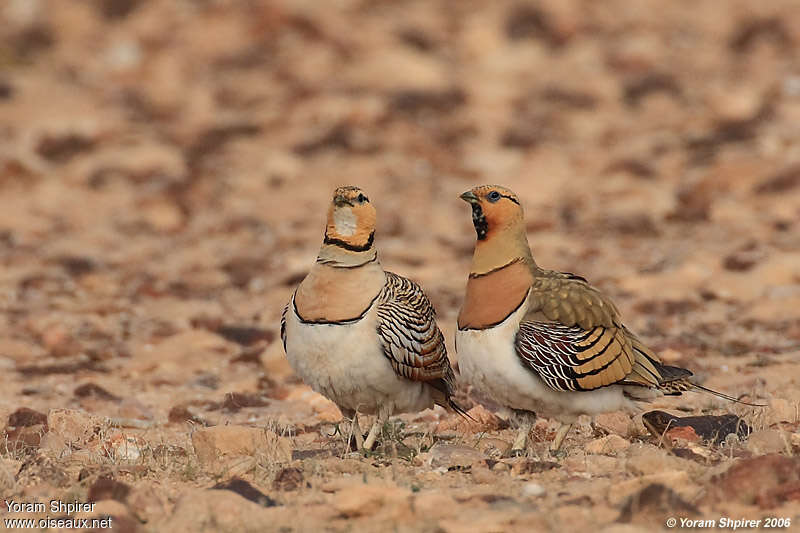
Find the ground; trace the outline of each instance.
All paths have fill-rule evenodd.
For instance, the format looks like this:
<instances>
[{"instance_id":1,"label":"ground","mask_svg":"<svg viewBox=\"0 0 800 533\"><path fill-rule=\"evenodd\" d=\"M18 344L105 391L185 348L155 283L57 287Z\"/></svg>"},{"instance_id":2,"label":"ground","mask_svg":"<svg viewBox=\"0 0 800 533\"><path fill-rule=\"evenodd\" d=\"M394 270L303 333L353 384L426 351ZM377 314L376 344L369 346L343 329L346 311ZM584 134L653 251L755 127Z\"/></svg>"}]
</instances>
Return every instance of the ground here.
<instances>
[{"instance_id":1,"label":"ground","mask_svg":"<svg viewBox=\"0 0 800 533\"><path fill-rule=\"evenodd\" d=\"M553 2L152 0L6 0L0 7L0 422L5 428L0 464L3 518L111 517L121 531L514 531L553 530L651 531L675 519L786 519L800 523L800 432L800 128L800 13L794 0ZM332 188L349 183L364 187L378 211L377 245L384 267L420 282L436 307L453 364L458 364L453 335L474 241L469 209L457 195L480 183L502 183L517 192L525 206L529 241L540 266L581 274L615 299L627 325L669 362L692 369L698 383L767 407L755 408L692 392L641 407L683 415L735 413L756 432L750 437L708 444L682 428L657 439L646 431L639 415L608 414L592 430L584 419L556 457L546 451L556 425L541 418L526 457L507 457L514 432L503 412L463 388L459 397L477 421L470 423L440 409L393 418L374 454L349 451L335 406L300 383L286 363L279 337L281 309L316 257ZM35 512L8 502L97 502L92 510Z\"/></svg>"}]
</instances>

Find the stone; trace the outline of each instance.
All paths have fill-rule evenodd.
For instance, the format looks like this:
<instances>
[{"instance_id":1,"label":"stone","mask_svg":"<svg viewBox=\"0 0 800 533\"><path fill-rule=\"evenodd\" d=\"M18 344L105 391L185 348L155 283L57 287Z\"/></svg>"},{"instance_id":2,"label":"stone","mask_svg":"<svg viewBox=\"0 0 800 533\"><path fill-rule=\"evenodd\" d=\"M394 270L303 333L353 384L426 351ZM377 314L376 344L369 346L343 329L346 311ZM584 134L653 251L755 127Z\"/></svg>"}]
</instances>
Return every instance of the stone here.
<instances>
[{"instance_id":1,"label":"stone","mask_svg":"<svg viewBox=\"0 0 800 533\"><path fill-rule=\"evenodd\" d=\"M129 493L126 500L131 513L138 519L143 522L151 522L158 516L166 515L168 509L169 499L166 489L156 482L149 481L145 481L134 486Z\"/></svg>"},{"instance_id":2,"label":"stone","mask_svg":"<svg viewBox=\"0 0 800 533\"><path fill-rule=\"evenodd\" d=\"M473 464L470 470L473 482L477 484L491 484L497 482L497 474L489 469L485 461L481 461Z\"/></svg>"},{"instance_id":3,"label":"stone","mask_svg":"<svg viewBox=\"0 0 800 533\"><path fill-rule=\"evenodd\" d=\"M47 423L50 433L57 435L63 438L66 443L74 447L83 447L90 441L95 439L98 432L103 424L99 419L84 412L68 409L51 409L48 414L48 419Z\"/></svg>"},{"instance_id":4,"label":"stone","mask_svg":"<svg viewBox=\"0 0 800 533\"><path fill-rule=\"evenodd\" d=\"M292 516L283 516L281 507L265 507L249 500L230 490L215 490L193 489L181 494L171 514L153 525L153 530L170 531L191 531L199 533L209 533L221 531L235 531L243 533L260 533L264 531L276 531L282 526L287 527L293 518L297 522L297 514L292 512Z\"/></svg>"},{"instance_id":5,"label":"stone","mask_svg":"<svg viewBox=\"0 0 800 533\"><path fill-rule=\"evenodd\" d=\"M746 442L746 449L757 455L762 455L774 453L779 453L787 450L790 446L787 439L784 438L783 434L780 430L770 429L764 429L752 433Z\"/></svg>"},{"instance_id":6,"label":"stone","mask_svg":"<svg viewBox=\"0 0 800 533\"><path fill-rule=\"evenodd\" d=\"M522 488L522 496L532 498L537 498L543 496L546 492L545 488L541 484L530 482L532 483L526 483Z\"/></svg>"},{"instance_id":7,"label":"stone","mask_svg":"<svg viewBox=\"0 0 800 533\"><path fill-rule=\"evenodd\" d=\"M780 398L774 398L769 400L766 423L770 426L774 424L785 422L793 423L800 420L800 407L797 402L792 402L786 399Z\"/></svg>"},{"instance_id":8,"label":"stone","mask_svg":"<svg viewBox=\"0 0 800 533\"><path fill-rule=\"evenodd\" d=\"M115 433L105 441L103 447L109 457L115 461L126 462L136 462L142 460L145 453L148 448L147 442L141 437L119 433Z\"/></svg>"},{"instance_id":9,"label":"stone","mask_svg":"<svg viewBox=\"0 0 800 533\"><path fill-rule=\"evenodd\" d=\"M458 505L455 499L451 496L436 490L429 490L416 493L412 495L412 506L416 515L424 517L429 520L436 520L451 516L458 513Z\"/></svg>"},{"instance_id":10,"label":"stone","mask_svg":"<svg viewBox=\"0 0 800 533\"><path fill-rule=\"evenodd\" d=\"M245 426L227 425L229 426L216 426L198 429L192 433L192 440L199 462L205 466L212 466L222 458L236 456L253 456L257 454L266 456L270 461L286 463L291 461L292 445L288 438L278 436L273 432L265 429Z\"/></svg>"},{"instance_id":11,"label":"stone","mask_svg":"<svg viewBox=\"0 0 800 533\"><path fill-rule=\"evenodd\" d=\"M438 442L430 449L429 453L430 467L435 468L445 467L443 468L467 467L478 461L485 461L486 457L479 451L474 448L467 446Z\"/></svg>"},{"instance_id":12,"label":"stone","mask_svg":"<svg viewBox=\"0 0 800 533\"><path fill-rule=\"evenodd\" d=\"M627 470L634 474L645 475L668 471L677 471L694 469L695 465L691 462L674 456L669 454L666 450L649 445L638 445L631 446L626 464Z\"/></svg>"},{"instance_id":13,"label":"stone","mask_svg":"<svg viewBox=\"0 0 800 533\"><path fill-rule=\"evenodd\" d=\"M411 494L409 490L393 486L369 485L360 484L350 486L338 492L334 501L334 507L343 518L351 518L376 515L378 513L399 516L405 513L410 513Z\"/></svg>"},{"instance_id":14,"label":"stone","mask_svg":"<svg viewBox=\"0 0 800 533\"><path fill-rule=\"evenodd\" d=\"M583 447L587 454L592 454L615 455L624 450L628 449L631 445L629 441L619 435L613 434L591 441Z\"/></svg>"},{"instance_id":15,"label":"stone","mask_svg":"<svg viewBox=\"0 0 800 533\"><path fill-rule=\"evenodd\" d=\"M463 432L495 431L508 425L494 413L479 404L469 410L468 414L473 420L468 420L461 416L455 417L449 417L437 426L436 432L455 430Z\"/></svg>"},{"instance_id":16,"label":"stone","mask_svg":"<svg viewBox=\"0 0 800 533\"><path fill-rule=\"evenodd\" d=\"M614 490L608 492L607 495L609 503L616 507L624 503L631 496L641 491L650 485L655 484L661 485L673 491L686 501L692 502L703 489L692 481L687 472L683 471L672 471L666 470L659 473L646 475L617 483L614 486Z\"/></svg>"},{"instance_id":17,"label":"stone","mask_svg":"<svg viewBox=\"0 0 800 533\"><path fill-rule=\"evenodd\" d=\"M756 504L763 508L772 508L787 500L800 499L800 491L796 490L800 482L800 457L788 457L776 454L762 456L739 460L723 473L712 478L706 500L711 503L736 501L748 505Z\"/></svg>"},{"instance_id":18,"label":"stone","mask_svg":"<svg viewBox=\"0 0 800 533\"><path fill-rule=\"evenodd\" d=\"M273 481L273 490L289 491L293 491L301 488L304 484L304 477L303 472L300 468L292 467L288 467L279 471L276 475Z\"/></svg>"},{"instance_id":19,"label":"stone","mask_svg":"<svg viewBox=\"0 0 800 533\"><path fill-rule=\"evenodd\" d=\"M114 500L125 504L131 489L129 485L106 476L98 478L88 489L87 497L88 501L93 502L104 500Z\"/></svg>"},{"instance_id":20,"label":"stone","mask_svg":"<svg viewBox=\"0 0 800 533\"><path fill-rule=\"evenodd\" d=\"M596 426L609 432L623 437L627 437L631 434L632 424L631 417L625 413L620 411L614 411L616 412L604 413L595 416L594 421Z\"/></svg>"}]
</instances>

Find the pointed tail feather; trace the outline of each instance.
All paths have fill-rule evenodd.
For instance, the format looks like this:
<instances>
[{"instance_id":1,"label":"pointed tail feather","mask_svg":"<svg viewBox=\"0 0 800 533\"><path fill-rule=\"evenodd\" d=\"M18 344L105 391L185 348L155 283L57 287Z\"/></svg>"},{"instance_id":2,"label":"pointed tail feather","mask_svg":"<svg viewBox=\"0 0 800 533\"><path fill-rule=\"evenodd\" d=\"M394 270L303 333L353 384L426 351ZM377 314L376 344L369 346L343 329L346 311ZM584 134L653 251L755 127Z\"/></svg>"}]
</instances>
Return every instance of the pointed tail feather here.
<instances>
[{"instance_id":1,"label":"pointed tail feather","mask_svg":"<svg viewBox=\"0 0 800 533\"><path fill-rule=\"evenodd\" d=\"M746 402L725 394L702 386L694 383L690 383L691 387L698 390L727 400L732 402L755 407L766 407L766 404L762 404Z\"/></svg>"},{"instance_id":2,"label":"pointed tail feather","mask_svg":"<svg viewBox=\"0 0 800 533\"><path fill-rule=\"evenodd\" d=\"M691 371L683 368L656 363L657 368L662 377L662 381L659 384L659 389L666 395L679 395L685 391L692 390L704 392L724 399L732 402L755 407L763 407L767 405L747 402L703 386L697 384L688 379L693 375Z\"/></svg>"},{"instance_id":3,"label":"pointed tail feather","mask_svg":"<svg viewBox=\"0 0 800 533\"><path fill-rule=\"evenodd\" d=\"M452 398L448 398L448 404L450 408L461 416L473 422L478 422L474 418L469 415L467 411L455 402Z\"/></svg>"},{"instance_id":4,"label":"pointed tail feather","mask_svg":"<svg viewBox=\"0 0 800 533\"><path fill-rule=\"evenodd\" d=\"M750 403L702 386L695 383L688 379L694 374L687 369L679 367L662 364L654 352L648 348L634 335L626 330L631 340L635 355L634 374L638 375L639 379L631 379L632 375L628 377L632 384L646 385L654 379L658 382L656 386L664 395L679 395L683 392L691 390L704 392L727 400L732 402L755 407L765 407L765 404Z\"/></svg>"}]
</instances>

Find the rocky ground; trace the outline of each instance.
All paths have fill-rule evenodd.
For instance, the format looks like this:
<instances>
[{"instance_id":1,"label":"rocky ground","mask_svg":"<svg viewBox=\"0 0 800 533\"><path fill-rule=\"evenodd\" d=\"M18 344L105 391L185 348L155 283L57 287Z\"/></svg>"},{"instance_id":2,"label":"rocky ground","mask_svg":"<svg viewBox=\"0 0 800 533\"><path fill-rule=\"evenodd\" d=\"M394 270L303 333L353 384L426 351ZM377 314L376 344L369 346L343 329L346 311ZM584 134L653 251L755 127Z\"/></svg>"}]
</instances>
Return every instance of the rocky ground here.
<instances>
[{"instance_id":1,"label":"rocky ground","mask_svg":"<svg viewBox=\"0 0 800 533\"><path fill-rule=\"evenodd\" d=\"M2 496L20 502L97 501L91 516L111 516L120 531L518 531L555 530L652 531L668 518L787 518L800 524L800 85L800 11L794 0L548 2L153 0L7 0L0 4L0 424L5 426L0 462ZM379 449L366 455L350 451L335 430L339 411L292 376L278 336L281 309L317 254L332 189L345 183L362 185L379 211L377 242L384 266L419 281L435 304L454 364L459 357L451 343L474 240L468 208L456 195L478 183L505 184L518 192L526 208L530 241L539 265L582 274L615 298L629 326L671 363L689 367L703 385L768 405L758 409L692 393L643 407L683 415L735 413L755 431L750 437L709 444L680 428L654 438L636 418L614 412L571 433L559 458L546 452L556 425L540 419L527 457L507 457L514 434L503 414L464 390L462 399L477 422L469 424L439 409L398 417L385 427ZM43 516L2 507L3 518Z\"/></svg>"}]
</instances>

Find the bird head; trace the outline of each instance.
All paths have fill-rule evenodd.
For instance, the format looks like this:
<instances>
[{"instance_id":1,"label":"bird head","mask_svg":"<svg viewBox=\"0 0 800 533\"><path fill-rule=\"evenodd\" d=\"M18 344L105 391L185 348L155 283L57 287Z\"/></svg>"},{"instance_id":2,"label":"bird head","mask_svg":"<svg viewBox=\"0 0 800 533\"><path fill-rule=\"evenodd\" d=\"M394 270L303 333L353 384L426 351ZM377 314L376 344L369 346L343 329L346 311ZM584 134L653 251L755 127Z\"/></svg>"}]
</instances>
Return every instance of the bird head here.
<instances>
[{"instance_id":1,"label":"bird head","mask_svg":"<svg viewBox=\"0 0 800 533\"><path fill-rule=\"evenodd\" d=\"M527 239L523 210L518 197L513 191L499 185L481 185L463 193L460 198L469 203L472 209L472 219L477 235L477 241L473 257L472 274L481 274L502 266L512 261L519 259L534 267L536 266L531 254Z\"/></svg>"},{"instance_id":2,"label":"bird head","mask_svg":"<svg viewBox=\"0 0 800 533\"><path fill-rule=\"evenodd\" d=\"M328 213L325 240L325 244L332 244L351 251L364 251L370 249L373 241L376 218L376 211L366 194L359 188L354 186L345 186L335 189Z\"/></svg>"},{"instance_id":3,"label":"bird head","mask_svg":"<svg viewBox=\"0 0 800 533\"><path fill-rule=\"evenodd\" d=\"M496 185L481 185L461 194L460 198L469 203L472 209L472 219L479 241L487 240L492 238L505 230L518 226L524 227L523 211L518 198L514 192L504 187Z\"/></svg>"}]
</instances>

